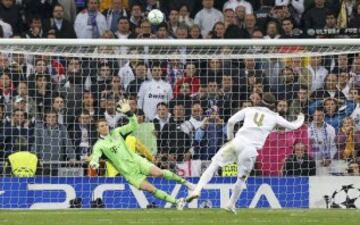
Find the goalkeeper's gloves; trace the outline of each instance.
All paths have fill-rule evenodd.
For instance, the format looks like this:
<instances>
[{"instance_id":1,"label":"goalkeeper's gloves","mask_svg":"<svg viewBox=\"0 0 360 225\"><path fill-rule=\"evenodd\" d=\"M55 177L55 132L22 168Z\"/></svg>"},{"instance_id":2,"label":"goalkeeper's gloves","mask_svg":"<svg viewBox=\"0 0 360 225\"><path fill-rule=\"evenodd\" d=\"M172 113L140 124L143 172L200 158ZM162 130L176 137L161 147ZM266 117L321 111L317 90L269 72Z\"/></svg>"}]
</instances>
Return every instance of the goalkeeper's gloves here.
<instances>
[{"instance_id":1,"label":"goalkeeper's gloves","mask_svg":"<svg viewBox=\"0 0 360 225\"><path fill-rule=\"evenodd\" d=\"M99 162L91 161L89 165L91 169L98 169L99 167Z\"/></svg>"},{"instance_id":2,"label":"goalkeeper's gloves","mask_svg":"<svg viewBox=\"0 0 360 225\"><path fill-rule=\"evenodd\" d=\"M131 109L127 99L121 99L123 100L119 100L117 104L116 111L120 113L124 113L125 115L129 116L129 117L133 115L134 114L130 111Z\"/></svg>"}]
</instances>

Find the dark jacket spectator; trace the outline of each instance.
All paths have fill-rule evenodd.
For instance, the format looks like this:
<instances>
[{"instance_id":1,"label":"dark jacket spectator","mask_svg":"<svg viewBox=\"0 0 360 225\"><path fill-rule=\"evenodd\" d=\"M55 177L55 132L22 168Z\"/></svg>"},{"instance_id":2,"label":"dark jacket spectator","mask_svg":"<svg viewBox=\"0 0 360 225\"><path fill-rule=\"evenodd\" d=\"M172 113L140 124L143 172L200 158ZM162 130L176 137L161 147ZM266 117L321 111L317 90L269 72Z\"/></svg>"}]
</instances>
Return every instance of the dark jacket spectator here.
<instances>
[{"instance_id":1,"label":"dark jacket spectator","mask_svg":"<svg viewBox=\"0 0 360 225\"><path fill-rule=\"evenodd\" d=\"M305 144L301 142L296 142L293 147L294 151L292 155L288 156L285 161L283 168L283 175L286 176L314 176L316 173L316 165L314 160L306 153L307 149L305 148L307 148Z\"/></svg>"},{"instance_id":2,"label":"dark jacket spectator","mask_svg":"<svg viewBox=\"0 0 360 225\"><path fill-rule=\"evenodd\" d=\"M1 0L0 7L0 18L2 18L4 22L10 24L13 30L14 35L18 35L21 34L23 27L23 25L21 17L20 10L18 6L13 3L16 1L7 1Z\"/></svg>"}]
</instances>

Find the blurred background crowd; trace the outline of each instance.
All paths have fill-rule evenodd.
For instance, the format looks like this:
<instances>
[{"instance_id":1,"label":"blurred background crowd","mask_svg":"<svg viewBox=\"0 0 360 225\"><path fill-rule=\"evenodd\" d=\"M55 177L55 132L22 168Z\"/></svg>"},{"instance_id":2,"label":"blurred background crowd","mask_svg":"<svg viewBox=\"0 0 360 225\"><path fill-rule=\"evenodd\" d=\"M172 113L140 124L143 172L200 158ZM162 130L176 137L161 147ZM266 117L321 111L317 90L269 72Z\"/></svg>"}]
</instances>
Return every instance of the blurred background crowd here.
<instances>
[{"instance_id":1,"label":"blurred background crowd","mask_svg":"<svg viewBox=\"0 0 360 225\"><path fill-rule=\"evenodd\" d=\"M41 55L31 56L19 53L0 54L0 152L1 170L4 175L22 176L43 175L61 176L72 175L118 175L107 164L102 171L88 171L86 161L91 152L91 146L97 141L96 121L104 117L112 128L126 124L127 118L115 110L117 100L128 98L133 111L138 117L141 128L125 137L129 148L142 154L162 168L167 168L186 176L198 176L211 158L226 141L226 125L228 118L241 108L258 105L264 92L272 92L277 97L276 111L286 119L293 120L300 111L306 115L306 125L294 132L287 132L280 128L270 136L259 156L254 175L303 175L359 175L360 139L360 55L350 54L271 59L257 58L235 59L204 59L192 60L171 58L167 60L132 59L68 57ZM360 18L360 3L352 0L247 0L196 0L161 1L151 0L136 1L116 0L0 0L0 37L9 38L107 38L130 39L210 39L233 38L237 39L318 38L334 38L357 37ZM151 25L146 19L147 13L156 7L165 13L166 20L157 26ZM219 171L219 175L234 175L232 166ZM124 54L137 54L138 49L124 48L119 51Z\"/></svg>"}]
</instances>

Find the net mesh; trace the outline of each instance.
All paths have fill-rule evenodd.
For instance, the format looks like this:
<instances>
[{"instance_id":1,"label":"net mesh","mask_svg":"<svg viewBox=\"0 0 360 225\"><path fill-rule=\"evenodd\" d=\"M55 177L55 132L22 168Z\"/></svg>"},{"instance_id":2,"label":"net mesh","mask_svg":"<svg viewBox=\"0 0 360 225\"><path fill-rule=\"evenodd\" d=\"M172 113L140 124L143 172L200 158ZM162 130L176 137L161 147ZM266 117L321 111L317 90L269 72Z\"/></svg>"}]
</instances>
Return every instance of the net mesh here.
<instances>
[{"instance_id":1,"label":"net mesh","mask_svg":"<svg viewBox=\"0 0 360 225\"><path fill-rule=\"evenodd\" d=\"M257 176L280 192L284 186L288 189L284 194L300 194L290 200L278 203L283 207L306 207L303 198L307 192L298 189L306 189L306 182L302 180L287 181L282 185L281 176L359 175L358 165L360 138L359 82L360 68L359 46L312 46L286 45L282 46L225 46L221 47L201 46L140 46L12 45L0 45L1 133L0 156L3 185L12 188L19 184L10 177L31 177L37 175L36 180L44 184L48 176L55 178L50 183L60 183L63 176L70 183L82 182L78 188L85 199L88 195L93 201L97 195L110 200L107 205L112 208L151 207L151 201L139 203L133 202L127 195L131 192L141 199L142 193L128 189L120 194L116 191L106 194L99 192L94 193L87 183L107 184L118 191L124 187L115 184L125 182L121 177L114 180L105 178L120 175L105 160L101 161L100 170L88 169L88 160L92 147L98 138L96 123L97 119L106 119L111 129L127 123L126 116L116 112L116 102L124 98L130 99L131 109L139 117L140 127L135 133L125 137L129 146L162 169L168 169L184 177L197 177L201 175L218 149L226 142L226 125L229 118L241 108L259 105L263 94L270 92L277 98L276 111L291 122L300 111L306 115L306 124L298 130L289 132L279 127L268 138L258 157L249 183L250 187L258 185ZM216 180L228 189L237 173L237 165L230 165L217 172ZM218 193L208 192L201 201L194 203L191 207L221 206ZM160 187L172 192L176 195L187 191L164 180L153 180ZM16 197L2 201L2 207L29 207ZM64 196L51 192L42 194L41 199L62 201ZM239 207L252 205L253 194L245 193ZM67 195L64 206L69 206ZM90 207L90 201L84 205ZM269 206L264 202L260 206ZM41 187L48 190L52 187Z\"/></svg>"}]
</instances>

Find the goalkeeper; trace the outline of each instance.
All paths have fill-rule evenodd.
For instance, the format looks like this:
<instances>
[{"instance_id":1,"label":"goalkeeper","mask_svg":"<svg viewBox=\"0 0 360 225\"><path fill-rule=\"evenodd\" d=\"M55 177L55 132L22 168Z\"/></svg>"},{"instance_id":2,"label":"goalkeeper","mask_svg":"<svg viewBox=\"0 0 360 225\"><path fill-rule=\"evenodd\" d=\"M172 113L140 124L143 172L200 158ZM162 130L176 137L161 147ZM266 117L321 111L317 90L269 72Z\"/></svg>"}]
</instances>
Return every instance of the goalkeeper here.
<instances>
[{"instance_id":1,"label":"goalkeeper","mask_svg":"<svg viewBox=\"0 0 360 225\"><path fill-rule=\"evenodd\" d=\"M99 138L93 147L93 150L90 163L90 168L97 169L99 166L99 159L104 154L107 159L111 162L115 169L119 171L129 183L138 189L149 192L157 198L171 203L176 205L177 209L182 210L185 204L184 198L176 199L160 189L158 189L146 180L147 176L162 177L168 180L173 180L185 186L192 191L194 185L183 178L176 175L168 170L162 170L132 151L126 146L123 136L135 130L136 130L138 124L136 116L130 111L130 107L127 100L121 100L117 105L117 111L125 114L130 119L128 124L114 129L110 132L106 120L102 119L97 122L97 130L99 134Z\"/></svg>"}]
</instances>

